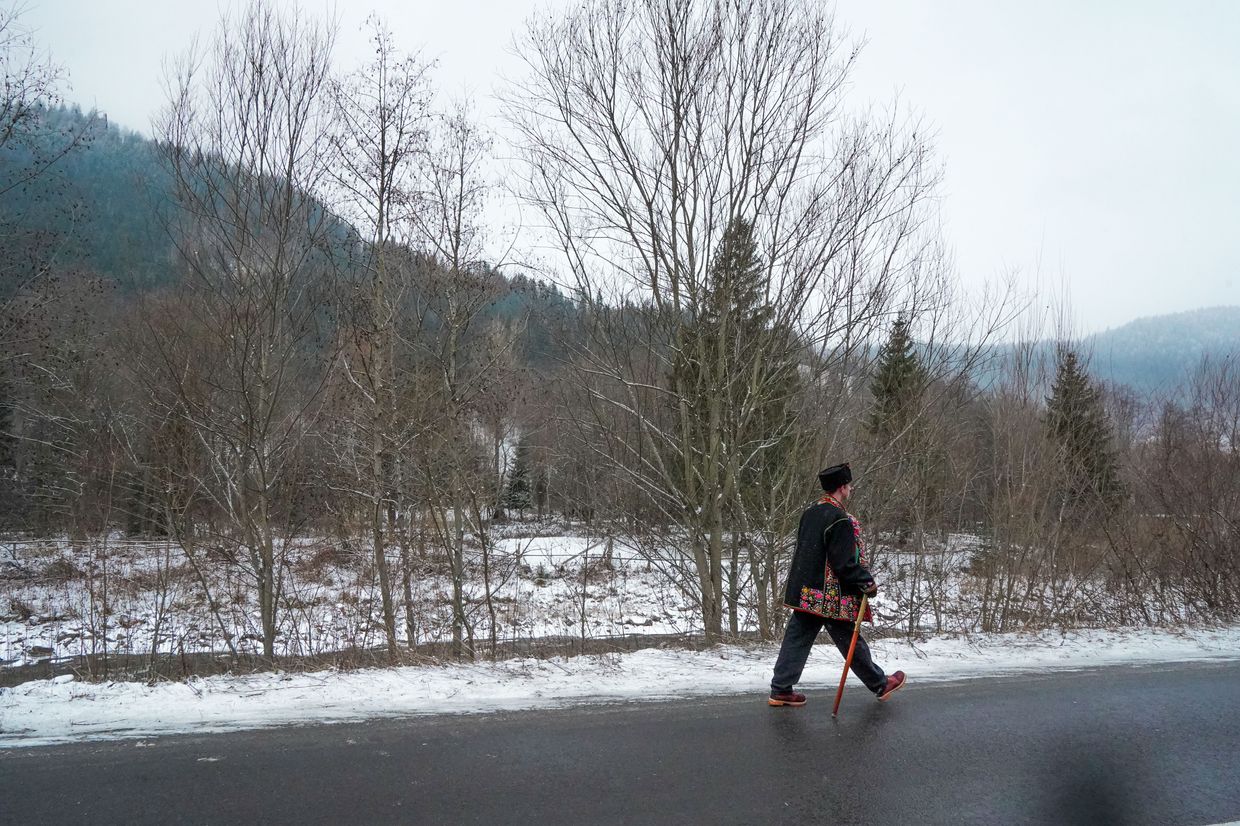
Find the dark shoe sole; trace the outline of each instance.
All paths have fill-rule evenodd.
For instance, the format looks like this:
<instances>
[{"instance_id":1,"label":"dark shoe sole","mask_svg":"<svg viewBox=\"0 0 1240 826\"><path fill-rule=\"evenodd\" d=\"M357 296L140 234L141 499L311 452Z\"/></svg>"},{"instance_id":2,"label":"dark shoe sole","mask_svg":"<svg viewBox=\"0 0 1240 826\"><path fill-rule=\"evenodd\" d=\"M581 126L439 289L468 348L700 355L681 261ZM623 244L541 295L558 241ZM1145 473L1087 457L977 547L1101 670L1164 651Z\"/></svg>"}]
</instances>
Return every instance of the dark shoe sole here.
<instances>
[{"instance_id":1,"label":"dark shoe sole","mask_svg":"<svg viewBox=\"0 0 1240 826\"><path fill-rule=\"evenodd\" d=\"M774 698L768 698L768 705L774 707L782 706L799 707L805 705L806 701L804 700L798 702L794 701L779 700Z\"/></svg>"},{"instance_id":2,"label":"dark shoe sole","mask_svg":"<svg viewBox=\"0 0 1240 826\"><path fill-rule=\"evenodd\" d=\"M885 692L877 698L879 702L884 702L893 694L905 686L907 682L907 679L895 687Z\"/></svg>"}]
</instances>

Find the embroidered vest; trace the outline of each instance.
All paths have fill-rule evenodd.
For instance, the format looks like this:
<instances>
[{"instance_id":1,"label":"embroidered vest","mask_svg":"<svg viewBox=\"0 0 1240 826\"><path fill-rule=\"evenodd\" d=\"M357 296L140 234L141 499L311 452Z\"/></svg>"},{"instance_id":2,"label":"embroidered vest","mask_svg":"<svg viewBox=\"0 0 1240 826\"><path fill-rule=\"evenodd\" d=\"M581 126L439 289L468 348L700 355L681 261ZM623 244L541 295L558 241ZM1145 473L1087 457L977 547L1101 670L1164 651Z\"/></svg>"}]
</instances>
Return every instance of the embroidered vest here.
<instances>
[{"instance_id":1,"label":"embroidered vest","mask_svg":"<svg viewBox=\"0 0 1240 826\"><path fill-rule=\"evenodd\" d=\"M824 587L821 591L807 586L801 589L798 609L816 614L827 618L855 622L861 598L856 596L841 594L838 578L827 564L825 574ZM861 537L861 526L857 519L845 511L856 541L858 560L861 565L868 568L869 564L864 543ZM824 495L819 501L844 510L838 501L828 495ZM872 613L867 602L865 621L872 621ZM835 528L841 519L827 529Z\"/></svg>"}]
</instances>

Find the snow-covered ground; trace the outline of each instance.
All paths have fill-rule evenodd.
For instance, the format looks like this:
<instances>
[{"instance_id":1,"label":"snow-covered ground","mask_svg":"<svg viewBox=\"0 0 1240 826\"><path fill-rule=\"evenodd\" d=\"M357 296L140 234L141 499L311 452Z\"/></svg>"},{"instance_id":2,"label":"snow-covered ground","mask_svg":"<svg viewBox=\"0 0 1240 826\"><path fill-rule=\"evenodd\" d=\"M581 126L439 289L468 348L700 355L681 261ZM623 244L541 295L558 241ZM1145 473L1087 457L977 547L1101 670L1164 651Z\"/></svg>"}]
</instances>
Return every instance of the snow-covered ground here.
<instances>
[{"instance_id":1,"label":"snow-covered ground","mask_svg":"<svg viewBox=\"0 0 1240 826\"><path fill-rule=\"evenodd\" d=\"M132 657L230 654L230 644L241 654L260 654L262 647L259 614L252 579L240 567L209 556L200 567L220 614L211 613L202 581L174 543L109 536L76 543L65 540L0 542L0 669L91 655ZM580 526L513 523L497 528L489 562L499 650L529 650L519 645L552 637L590 639L655 635L685 635L701 632L701 611L682 583L693 580L692 563L673 548L643 547L640 553L628 542L587 535ZM378 585L369 549L324 539L304 538L285 549L275 656L312 657L373 648L384 643ZM940 553L923 556L884 550L876 554L876 570L884 591L873 603L880 626L890 631L916 630L938 632L976 631L980 597L963 572L977 538L955 534ZM403 589L397 581L397 636L401 644L441 644L452 638L451 580L442 561L413 559L410 612L405 610ZM475 548L466 565L467 616L476 640L485 646L491 631L479 554ZM742 562L738 631L757 631L757 601L748 567ZM395 572L402 561L394 550L389 560ZM1080 603L1105 604L1093 597Z\"/></svg>"},{"instance_id":2,"label":"snow-covered ground","mask_svg":"<svg viewBox=\"0 0 1240 826\"><path fill-rule=\"evenodd\" d=\"M31 746L91 739L146 738L182 733L203 733L304 723L342 722L403 715L511 711L594 703L653 700L686 695L752 694L761 703L777 649L774 645L723 646L703 651L651 649L625 654L335 672L223 676L150 686L138 683L83 684L67 676L0 689L0 747ZM934 638L918 643L888 638L873 643L877 661L889 670L902 669L909 673L909 691L929 682L1054 669L1079 669L1093 666L1240 659L1240 627L1174 633L1149 629ZM827 692L837 683L842 662L831 645L816 646L800 687ZM852 694L865 690L851 677Z\"/></svg>"},{"instance_id":3,"label":"snow-covered ground","mask_svg":"<svg viewBox=\"0 0 1240 826\"><path fill-rule=\"evenodd\" d=\"M241 654L261 653L261 630L253 585L238 568L215 562L204 567L214 599L222 605L219 619L210 613L204 591L179 549L170 543L125 541L115 537L78 544L62 541L0 543L0 668L95 654L146 656L153 650L163 654L227 654L229 639ZM670 583L666 572L616 541L608 568L600 565L607 543L593 536L555 535L500 537L491 554L491 584L500 644L564 635L594 639L618 635L686 634L701 630L700 613L691 598ZM306 657L380 645L384 638L377 581L367 550L341 551L340 545L322 540L304 540L287 550L276 652L278 657ZM415 562L412 594L415 644L441 643L452 638L451 581L442 565ZM489 640L489 614L484 608L481 566L476 551L467 563L468 616L477 640ZM399 609L398 636L403 644L411 640L402 605ZM751 608L741 619L742 631L757 627Z\"/></svg>"}]
</instances>

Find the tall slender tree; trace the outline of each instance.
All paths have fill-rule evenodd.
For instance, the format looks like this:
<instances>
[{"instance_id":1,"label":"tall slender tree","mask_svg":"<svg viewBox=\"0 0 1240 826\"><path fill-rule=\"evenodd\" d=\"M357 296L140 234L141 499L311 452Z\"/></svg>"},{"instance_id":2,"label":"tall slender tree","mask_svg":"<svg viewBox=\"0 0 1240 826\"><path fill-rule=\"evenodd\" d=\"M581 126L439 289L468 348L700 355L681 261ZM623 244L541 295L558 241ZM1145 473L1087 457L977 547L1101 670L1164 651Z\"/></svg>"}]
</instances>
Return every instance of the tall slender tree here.
<instances>
[{"instance_id":1,"label":"tall slender tree","mask_svg":"<svg viewBox=\"0 0 1240 826\"><path fill-rule=\"evenodd\" d=\"M207 62L189 54L170 81L172 99L159 129L161 152L175 183L179 210L172 229L186 274L186 294L179 305L148 319L147 340L157 358L158 372L145 377L149 385L174 386L178 393L167 415L183 417L210 457L198 480L227 526L223 538L257 587L264 656L273 658L285 571L283 562L298 516L289 506L305 477L298 464L322 394L324 350L316 339L323 309L326 269L322 253L333 224L318 198L328 173L327 92L334 31L295 12L282 12L272 2L257 2L235 17L222 19Z\"/></svg>"},{"instance_id":2,"label":"tall slender tree","mask_svg":"<svg viewBox=\"0 0 1240 826\"><path fill-rule=\"evenodd\" d=\"M865 423L866 429L872 438L881 443L889 444L906 435L918 415L922 398L927 388L928 374L918 355L911 331L911 320L905 313L898 313L887 340L879 353L877 364L870 387L873 405Z\"/></svg>"},{"instance_id":3,"label":"tall slender tree","mask_svg":"<svg viewBox=\"0 0 1240 826\"><path fill-rule=\"evenodd\" d=\"M1075 351L1068 347L1060 347L1057 357L1057 370L1051 394L1046 400L1046 425L1062 452L1065 474L1068 484L1066 491L1075 503L1089 507L1098 502L1108 506L1114 505L1123 495L1123 486L1120 478L1112 424L1106 412L1100 390L1090 378Z\"/></svg>"},{"instance_id":4,"label":"tall slender tree","mask_svg":"<svg viewBox=\"0 0 1240 826\"><path fill-rule=\"evenodd\" d=\"M863 507L873 525L880 530L894 529L903 539L910 534L918 515L926 511L925 488L932 459L929 454L925 401L928 389L928 373L919 355L911 331L911 318L900 311L892 324L888 337L879 353L870 385L871 407L862 424L867 440L866 480L869 491Z\"/></svg>"},{"instance_id":5,"label":"tall slender tree","mask_svg":"<svg viewBox=\"0 0 1240 826\"><path fill-rule=\"evenodd\" d=\"M396 609L388 551L397 541L397 514L410 512L411 504L403 498L404 461L417 427L409 397L415 392L407 358L408 320L401 311L412 288L413 268L408 249L413 223L410 212L418 208L417 172L424 158L430 122L427 66L415 55L400 55L388 27L372 16L369 23L373 56L366 65L329 85L335 117L331 133L332 181L340 204L364 238L358 269L362 275L341 298L344 334L349 346L341 351L339 362L353 415L339 422L348 433L344 438L329 439L354 483L348 486L364 510L379 586L389 661L397 658ZM402 567L408 592L409 551L406 543L401 543Z\"/></svg>"},{"instance_id":6,"label":"tall slender tree","mask_svg":"<svg viewBox=\"0 0 1240 826\"><path fill-rule=\"evenodd\" d=\"M467 538L471 531L484 550L483 559L486 566L488 544L481 518L482 506L495 503L495 476L481 476L482 459L476 433L478 407L497 356L512 346L510 338L488 356L482 333L489 328L486 312L498 298L499 272L485 261L486 228L482 217L492 194L488 168L492 141L488 133L474 120L471 102L462 99L432 128L428 152L420 173L422 208L412 213L416 241L434 261L414 313L428 320L417 344L419 362L434 380L438 416L427 448L435 466L423 468L439 535L449 560L452 580L453 652L456 657L474 656L465 577Z\"/></svg>"},{"instance_id":7,"label":"tall slender tree","mask_svg":"<svg viewBox=\"0 0 1240 826\"><path fill-rule=\"evenodd\" d=\"M523 513L532 508L534 503L531 481L533 475L531 446L527 437L522 436L517 445L502 504L505 508Z\"/></svg>"}]
</instances>

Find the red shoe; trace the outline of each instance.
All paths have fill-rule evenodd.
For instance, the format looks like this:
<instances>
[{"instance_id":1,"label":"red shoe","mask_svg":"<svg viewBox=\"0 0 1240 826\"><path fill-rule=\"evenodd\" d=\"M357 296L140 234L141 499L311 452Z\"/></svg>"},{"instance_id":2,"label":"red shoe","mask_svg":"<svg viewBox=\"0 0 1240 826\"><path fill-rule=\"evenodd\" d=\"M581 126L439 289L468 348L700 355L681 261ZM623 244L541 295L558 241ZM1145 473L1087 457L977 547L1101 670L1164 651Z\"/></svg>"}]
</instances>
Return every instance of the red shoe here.
<instances>
[{"instance_id":1,"label":"red shoe","mask_svg":"<svg viewBox=\"0 0 1240 826\"><path fill-rule=\"evenodd\" d=\"M890 695L905 685L906 676L903 671L897 671L888 677L885 685L878 695L878 701L886 701Z\"/></svg>"},{"instance_id":2,"label":"red shoe","mask_svg":"<svg viewBox=\"0 0 1240 826\"><path fill-rule=\"evenodd\" d=\"M769 706L791 706L796 707L803 706L806 702L806 695L789 690L781 692L772 692L768 699Z\"/></svg>"}]
</instances>

